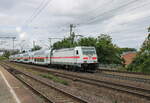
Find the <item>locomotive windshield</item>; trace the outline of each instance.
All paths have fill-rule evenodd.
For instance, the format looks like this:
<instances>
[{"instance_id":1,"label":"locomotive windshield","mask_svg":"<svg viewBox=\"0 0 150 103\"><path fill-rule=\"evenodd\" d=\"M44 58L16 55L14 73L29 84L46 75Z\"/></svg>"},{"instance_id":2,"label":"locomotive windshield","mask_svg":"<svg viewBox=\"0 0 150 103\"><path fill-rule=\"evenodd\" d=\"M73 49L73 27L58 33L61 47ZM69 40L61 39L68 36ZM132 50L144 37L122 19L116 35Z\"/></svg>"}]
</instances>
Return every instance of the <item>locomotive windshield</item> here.
<instances>
[{"instance_id":1,"label":"locomotive windshield","mask_svg":"<svg viewBox=\"0 0 150 103\"><path fill-rule=\"evenodd\" d=\"M96 48L82 48L82 53L85 55L92 55L96 54L95 49Z\"/></svg>"}]
</instances>

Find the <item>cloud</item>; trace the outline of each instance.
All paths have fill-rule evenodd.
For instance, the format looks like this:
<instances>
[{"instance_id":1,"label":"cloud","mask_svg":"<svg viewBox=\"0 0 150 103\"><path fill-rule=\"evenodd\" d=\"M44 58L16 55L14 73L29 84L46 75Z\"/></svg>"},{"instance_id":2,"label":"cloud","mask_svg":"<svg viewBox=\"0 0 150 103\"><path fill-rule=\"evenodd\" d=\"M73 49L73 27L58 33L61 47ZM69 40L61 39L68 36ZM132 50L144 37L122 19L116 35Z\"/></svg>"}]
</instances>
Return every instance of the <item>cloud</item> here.
<instances>
[{"instance_id":1,"label":"cloud","mask_svg":"<svg viewBox=\"0 0 150 103\"><path fill-rule=\"evenodd\" d=\"M16 31L18 32L22 32L20 31L22 30L21 27L16 27Z\"/></svg>"},{"instance_id":2,"label":"cloud","mask_svg":"<svg viewBox=\"0 0 150 103\"><path fill-rule=\"evenodd\" d=\"M43 40L47 42L49 37L64 37L69 36L69 24L73 23L77 26L74 29L77 34L81 34L85 36L91 36L95 37L102 33L108 33L113 38L113 42L118 45L122 47L134 47L139 48L143 41L146 36L147 30L145 29L149 26L150 18L150 12L148 11L150 8L148 0L120 0L122 1L116 0L52 0L47 7L45 7L35 19L34 17L32 22L28 22L24 25L25 23L38 8L42 2L46 2L49 0L0 0L0 32L4 32L5 34L9 33L17 35L17 39L16 44L23 40L21 39L26 39L28 45L34 40ZM138 37L138 39L134 38ZM121 41L125 40L125 42ZM41 42L36 42L39 43ZM19 49L19 44L18 47Z\"/></svg>"},{"instance_id":3,"label":"cloud","mask_svg":"<svg viewBox=\"0 0 150 103\"><path fill-rule=\"evenodd\" d=\"M24 40L27 39L27 34L28 33L24 32L19 35L20 39Z\"/></svg>"},{"instance_id":4,"label":"cloud","mask_svg":"<svg viewBox=\"0 0 150 103\"><path fill-rule=\"evenodd\" d=\"M16 3L14 2L19 2L19 0L0 0L0 11L4 11L5 9L5 11L9 10L14 7Z\"/></svg>"}]
</instances>

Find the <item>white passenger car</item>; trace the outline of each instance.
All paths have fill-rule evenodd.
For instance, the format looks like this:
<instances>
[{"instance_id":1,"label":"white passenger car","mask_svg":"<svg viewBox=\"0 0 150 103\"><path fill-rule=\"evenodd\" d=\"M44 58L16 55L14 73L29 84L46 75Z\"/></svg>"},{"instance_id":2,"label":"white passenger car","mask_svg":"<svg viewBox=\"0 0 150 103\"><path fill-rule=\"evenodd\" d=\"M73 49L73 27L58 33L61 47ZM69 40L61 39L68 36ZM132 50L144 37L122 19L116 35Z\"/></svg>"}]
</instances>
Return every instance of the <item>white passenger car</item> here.
<instances>
[{"instance_id":1,"label":"white passenger car","mask_svg":"<svg viewBox=\"0 0 150 103\"><path fill-rule=\"evenodd\" d=\"M97 67L97 56L96 51L94 47L80 46L72 48L67 48L55 50L40 50L32 52L27 52L22 54L18 54L10 56L10 60L13 61L26 63L30 63L42 65L47 65L61 67L76 69L91 70L95 70Z\"/></svg>"},{"instance_id":2,"label":"white passenger car","mask_svg":"<svg viewBox=\"0 0 150 103\"><path fill-rule=\"evenodd\" d=\"M32 56L33 60L33 63L36 64L45 65L49 65L50 63L50 50L38 50L40 51L35 51L33 54L33 58Z\"/></svg>"}]
</instances>

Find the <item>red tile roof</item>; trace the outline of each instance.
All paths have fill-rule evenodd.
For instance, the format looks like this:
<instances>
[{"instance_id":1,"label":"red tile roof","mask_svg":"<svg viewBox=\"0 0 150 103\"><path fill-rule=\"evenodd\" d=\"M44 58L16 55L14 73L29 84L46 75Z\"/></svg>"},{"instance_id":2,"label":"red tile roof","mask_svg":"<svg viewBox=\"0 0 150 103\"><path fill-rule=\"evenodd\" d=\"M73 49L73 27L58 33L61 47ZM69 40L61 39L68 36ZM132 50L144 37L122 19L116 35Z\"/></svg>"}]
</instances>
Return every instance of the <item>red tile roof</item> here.
<instances>
[{"instance_id":1,"label":"red tile roof","mask_svg":"<svg viewBox=\"0 0 150 103\"><path fill-rule=\"evenodd\" d=\"M124 58L125 62L124 64L126 65L131 64L133 60L136 56L137 53L135 52L129 52L122 54L122 58Z\"/></svg>"}]
</instances>

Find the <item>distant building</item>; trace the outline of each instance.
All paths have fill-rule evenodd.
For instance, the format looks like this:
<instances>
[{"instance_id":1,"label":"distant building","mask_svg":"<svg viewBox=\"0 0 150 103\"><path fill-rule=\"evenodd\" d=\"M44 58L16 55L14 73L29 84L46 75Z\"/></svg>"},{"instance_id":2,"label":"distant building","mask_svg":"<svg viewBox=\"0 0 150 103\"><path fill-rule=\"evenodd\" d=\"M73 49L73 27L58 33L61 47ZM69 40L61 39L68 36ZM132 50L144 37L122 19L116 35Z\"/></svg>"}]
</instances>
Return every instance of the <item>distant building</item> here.
<instances>
[{"instance_id":1,"label":"distant building","mask_svg":"<svg viewBox=\"0 0 150 103\"><path fill-rule=\"evenodd\" d=\"M122 54L122 58L125 60L125 63L123 64L127 65L131 64L134 58L136 57L137 53L138 52L126 52Z\"/></svg>"}]
</instances>

